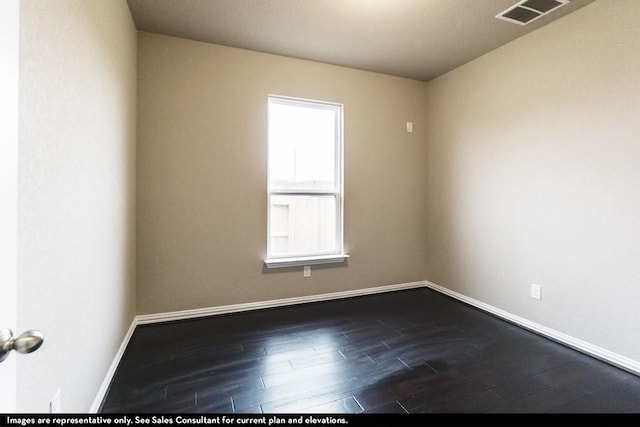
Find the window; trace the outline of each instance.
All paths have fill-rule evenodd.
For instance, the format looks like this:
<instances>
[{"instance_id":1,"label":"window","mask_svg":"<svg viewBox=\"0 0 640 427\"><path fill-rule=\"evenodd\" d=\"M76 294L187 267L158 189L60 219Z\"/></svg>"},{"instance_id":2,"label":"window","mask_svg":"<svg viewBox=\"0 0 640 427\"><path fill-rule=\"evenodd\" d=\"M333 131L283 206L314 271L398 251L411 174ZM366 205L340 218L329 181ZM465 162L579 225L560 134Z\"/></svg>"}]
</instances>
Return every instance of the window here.
<instances>
[{"instance_id":1,"label":"window","mask_svg":"<svg viewBox=\"0 0 640 427\"><path fill-rule=\"evenodd\" d=\"M342 210L343 205L342 188L342 104L269 96L268 101L268 233L266 266L270 268L344 261L342 231Z\"/></svg>"}]
</instances>

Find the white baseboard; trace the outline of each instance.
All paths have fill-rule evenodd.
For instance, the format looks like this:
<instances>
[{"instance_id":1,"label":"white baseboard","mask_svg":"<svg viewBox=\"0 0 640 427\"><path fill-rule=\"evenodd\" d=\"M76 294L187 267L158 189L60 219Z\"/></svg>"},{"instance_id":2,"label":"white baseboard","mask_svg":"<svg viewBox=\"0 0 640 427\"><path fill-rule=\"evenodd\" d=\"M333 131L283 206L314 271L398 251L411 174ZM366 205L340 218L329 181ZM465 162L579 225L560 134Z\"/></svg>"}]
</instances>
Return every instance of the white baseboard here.
<instances>
[{"instance_id":1,"label":"white baseboard","mask_svg":"<svg viewBox=\"0 0 640 427\"><path fill-rule=\"evenodd\" d=\"M99 411L111 383L113 376L114 376L122 357L134 332L137 325L135 317L126 333L120 346L114 357L112 362L94 400L88 413L96 413Z\"/></svg>"},{"instance_id":2,"label":"white baseboard","mask_svg":"<svg viewBox=\"0 0 640 427\"><path fill-rule=\"evenodd\" d=\"M640 362L620 355L515 315L428 281L419 281L400 284L308 296L205 308L153 314L139 315L135 317L121 344L93 403L89 412L95 413L99 410L118 366L136 326L141 325L188 319L255 310L354 297L417 288L426 287L475 307L579 351L640 376Z\"/></svg>"},{"instance_id":3,"label":"white baseboard","mask_svg":"<svg viewBox=\"0 0 640 427\"><path fill-rule=\"evenodd\" d=\"M431 282L425 281L425 286L429 288L478 308L517 325L565 345L576 350L640 376L640 362L615 353L563 333L528 320L461 294L438 285Z\"/></svg>"},{"instance_id":4,"label":"white baseboard","mask_svg":"<svg viewBox=\"0 0 640 427\"><path fill-rule=\"evenodd\" d=\"M344 298L369 295L380 293L402 290L422 287L426 286L426 282L422 281L399 284L332 293L257 302L222 306L162 313L154 314L140 315L136 317L136 321L139 325L195 318L254 310L325 301Z\"/></svg>"},{"instance_id":5,"label":"white baseboard","mask_svg":"<svg viewBox=\"0 0 640 427\"><path fill-rule=\"evenodd\" d=\"M422 281L347 291L267 301L196 309L135 316L129 329L125 335L102 384L96 396L90 409L90 413L95 413L99 411L121 359L137 326L141 325L196 318L224 314L284 306L315 302L319 302L351 297L363 296L386 292L425 287L427 282Z\"/></svg>"}]
</instances>

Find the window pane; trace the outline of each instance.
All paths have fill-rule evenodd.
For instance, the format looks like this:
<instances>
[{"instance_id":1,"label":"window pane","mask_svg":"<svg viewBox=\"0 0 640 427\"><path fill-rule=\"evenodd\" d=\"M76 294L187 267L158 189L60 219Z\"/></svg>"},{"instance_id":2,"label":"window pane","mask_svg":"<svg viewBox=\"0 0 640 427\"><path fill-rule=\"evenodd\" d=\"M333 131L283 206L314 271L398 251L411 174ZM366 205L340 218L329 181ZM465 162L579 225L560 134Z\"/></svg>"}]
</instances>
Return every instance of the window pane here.
<instances>
[{"instance_id":1,"label":"window pane","mask_svg":"<svg viewBox=\"0 0 640 427\"><path fill-rule=\"evenodd\" d=\"M312 190L334 191L336 187L335 178L336 118L337 110L330 105L326 108L306 106L302 104L293 105L271 101L269 105L269 184L271 189Z\"/></svg>"},{"instance_id":2,"label":"window pane","mask_svg":"<svg viewBox=\"0 0 640 427\"><path fill-rule=\"evenodd\" d=\"M289 235L289 207L288 202L284 204L273 203L271 213L271 236L285 237Z\"/></svg>"},{"instance_id":3,"label":"window pane","mask_svg":"<svg viewBox=\"0 0 640 427\"><path fill-rule=\"evenodd\" d=\"M335 252L337 248L336 209L336 196L332 195L317 196L313 195L272 195L270 206L270 220L271 224L270 235L270 250L272 255L280 256L314 254ZM286 230L286 236L282 231Z\"/></svg>"}]
</instances>

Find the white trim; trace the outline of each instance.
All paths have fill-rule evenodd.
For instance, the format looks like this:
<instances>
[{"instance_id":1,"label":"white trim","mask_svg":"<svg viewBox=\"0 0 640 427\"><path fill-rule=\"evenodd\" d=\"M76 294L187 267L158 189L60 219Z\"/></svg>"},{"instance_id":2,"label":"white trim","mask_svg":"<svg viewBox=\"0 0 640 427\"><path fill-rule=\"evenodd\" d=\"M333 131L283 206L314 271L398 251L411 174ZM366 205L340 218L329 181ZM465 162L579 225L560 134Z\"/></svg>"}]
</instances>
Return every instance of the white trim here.
<instances>
[{"instance_id":1,"label":"white trim","mask_svg":"<svg viewBox=\"0 0 640 427\"><path fill-rule=\"evenodd\" d=\"M270 269L274 268L278 268L313 265L333 263L342 263L350 256L346 254L333 254L329 255L288 258L275 258L264 260L265 266Z\"/></svg>"},{"instance_id":2,"label":"white trim","mask_svg":"<svg viewBox=\"0 0 640 427\"><path fill-rule=\"evenodd\" d=\"M269 94L267 98L267 124L268 128L267 137L267 254L268 261L277 257L272 254L271 243L271 199L273 195L330 195L335 196L335 212L336 228L335 232L336 246L331 252L341 254L344 250L344 129L344 104L340 103ZM271 183L271 108L272 104L295 106L325 110L330 110L334 112L335 125L334 146L334 191L312 189L284 188L272 188ZM282 267L302 265L297 263L290 265L281 265ZM321 252L312 254L322 256ZM309 254L301 254L297 254L305 257ZM271 268L269 263L265 262L268 268ZM330 262L341 262L345 260Z\"/></svg>"},{"instance_id":3,"label":"white trim","mask_svg":"<svg viewBox=\"0 0 640 427\"><path fill-rule=\"evenodd\" d=\"M103 402L113 378L133 334L138 325L142 325L181 320L254 310L284 306L314 302L321 302L336 299L360 296L422 287L426 286L426 282L412 282L393 285L316 295L259 302L205 308L153 314L139 315L134 318L109 368L101 386L90 408L89 413L98 413Z\"/></svg>"},{"instance_id":4,"label":"white trim","mask_svg":"<svg viewBox=\"0 0 640 427\"><path fill-rule=\"evenodd\" d=\"M446 295L461 301L506 320L574 349L606 362L640 376L640 362L615 353L555 330L510 313L490 305L425 280L425 286Z\"/></svg>"},{"instance_id":5,"label":"white trim","mask_svg":"<svg viewBox=\"0 0 640 427\"><path fill-rule=\"evenodd\" d=\"M90 412L95 414L100 409L114 375L133 333L138 325L142 325L197 318L255 310L324 301L425 287L463 302L517 325L608 363L640 376L640 362L620 355L528 320L461 294L428 281L418 281L399 284L299 297L214 307L143 315L136 316L126 334L91 407Z\"/></svg>"},{"instance_id":6,"label":"white trim","mask_svg":"<svg viewBox=\"0 0 640 427\"><path fill-rule=\"evenodd\" d=\"M17 321L17 283L18 190L19 104L20 60L20 5L18 0L0 0L0 148L0 287L2 294L2 307L0 311L0 329L8 328L19 334L20 326ZM0 392L0 413L16 412L17 405L17 356L12 356L3 362L0 368L0 381L2 385Z\"/></svg>"},{"instance_id":7,"label":"white trim","mask_svg":"<svg viewBox=\"0 0 640 427\"><path fill-rule=\"evenodd\" d=\"M424 287L426 286L426 282L421 281L400 284L331 293L257 302L222 306L162 313L142 315L136 317L137 324L140 325L195 318L270 308L324 301L353 297Z\"/></svg>"},{"instance_id":8,"label":"white trim","mask_svg":"<svg viewBox=\"0 0 640 427\"><path fill-rule=\"evenodd\" d=\"M135 317L126 333L120 346L114 357L112 362L94 400L88 413L96 413L99 411L110 385L114 375L125 352L129 342L138 324Z\"/></svg>"}]
</instances>

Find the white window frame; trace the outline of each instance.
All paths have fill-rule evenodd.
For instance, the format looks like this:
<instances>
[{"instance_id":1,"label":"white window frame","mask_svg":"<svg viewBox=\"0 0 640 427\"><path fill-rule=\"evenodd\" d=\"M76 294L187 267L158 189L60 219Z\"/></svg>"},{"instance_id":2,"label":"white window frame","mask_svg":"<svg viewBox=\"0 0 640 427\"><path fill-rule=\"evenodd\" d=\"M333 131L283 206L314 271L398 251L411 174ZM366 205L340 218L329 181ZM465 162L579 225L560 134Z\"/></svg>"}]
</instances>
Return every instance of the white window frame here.
<instances>
[{"instance_id":1,"label":"white window frame","mask_svg":"<svg viewBox=\"0 0 640 427\"><path fill-rule=\"evenodd\" d=\"M344 148L343 133L343 104L323 101L275 95L268 95L268 112L272 103L323 109L334 111L336 120L335 129L335 175L334 180L335 186L333 191L329 191L305 189L275 189L270 187L270 162L268 157L267 170L268 195L267 202L267 256L264 262L267 268L278 268L283 267L306 266L320 264L344 262L349 256L344 253L343 228L344 198L343 194L344 184L344 171L343 152ZM270 216L271 198L279 195L308 196L334 196L336 203L336 249L329 252L299 254L292 256L283 256L271 253L271 220ZM268 116L268 126L270 126L270 120Z\"/></svg>"}]
</instances>

